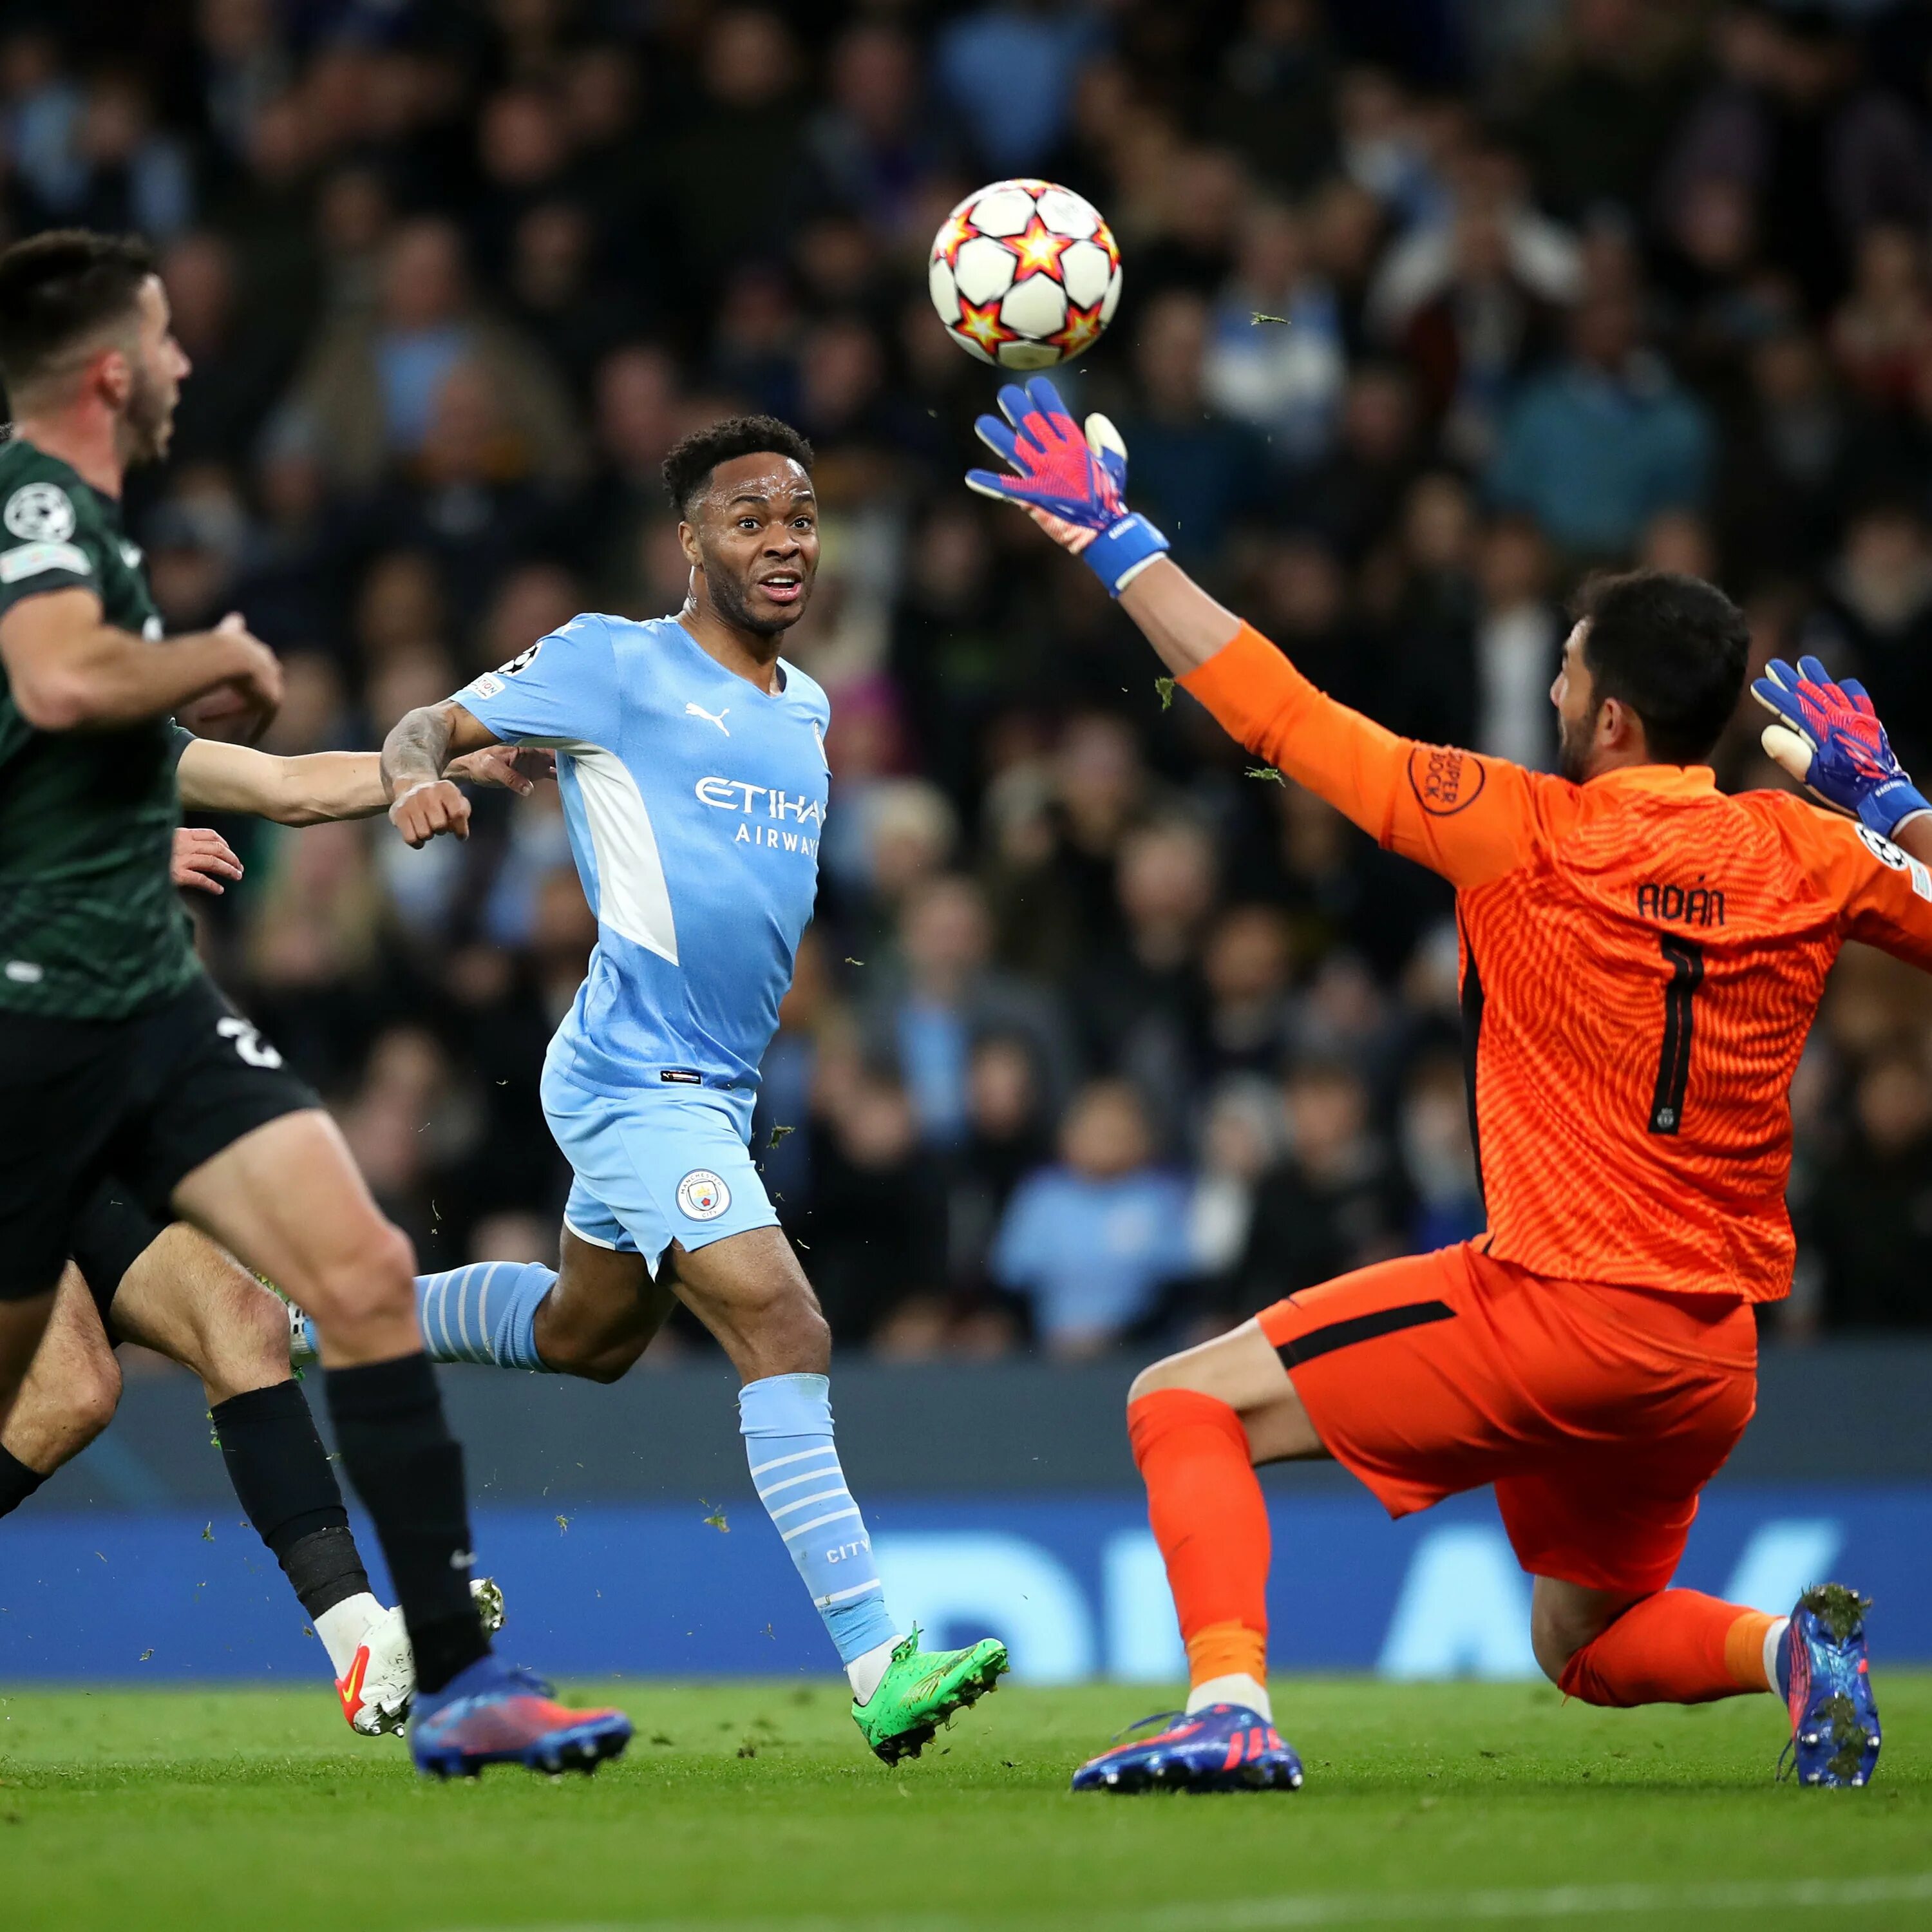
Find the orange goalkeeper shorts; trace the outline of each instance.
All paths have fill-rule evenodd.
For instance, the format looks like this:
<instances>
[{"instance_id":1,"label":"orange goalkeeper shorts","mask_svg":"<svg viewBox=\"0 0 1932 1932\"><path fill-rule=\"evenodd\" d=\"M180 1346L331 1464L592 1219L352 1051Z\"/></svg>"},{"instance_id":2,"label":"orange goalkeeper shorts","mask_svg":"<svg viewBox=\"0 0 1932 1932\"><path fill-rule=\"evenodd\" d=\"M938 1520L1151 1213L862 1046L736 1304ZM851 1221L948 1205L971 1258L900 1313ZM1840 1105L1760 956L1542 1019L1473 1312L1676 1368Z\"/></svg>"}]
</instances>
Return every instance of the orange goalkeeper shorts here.
<instances>
[{"instance_id":1,"label":"orange goalkeeper shorts","mask_svg":"<svg viewBox=\"0 0 1932 1932\"><path fill-rule=\"evenodd\" d=\"M1448 1496L1492 1483L1511 1544L1526 1570L1593 1588L1649 1592L1666 1585L1681 1559L1701 1489L1727 1458L1755 1408L1756 1335L1752 1308L1740 1298L1611 1287L1543 1277L1481 1254L1467 1244L1365 1268L1275 1304L1258 1317L1324 1445L1397 1516L1428 1508Z\"/></svg>"}]
</instances>

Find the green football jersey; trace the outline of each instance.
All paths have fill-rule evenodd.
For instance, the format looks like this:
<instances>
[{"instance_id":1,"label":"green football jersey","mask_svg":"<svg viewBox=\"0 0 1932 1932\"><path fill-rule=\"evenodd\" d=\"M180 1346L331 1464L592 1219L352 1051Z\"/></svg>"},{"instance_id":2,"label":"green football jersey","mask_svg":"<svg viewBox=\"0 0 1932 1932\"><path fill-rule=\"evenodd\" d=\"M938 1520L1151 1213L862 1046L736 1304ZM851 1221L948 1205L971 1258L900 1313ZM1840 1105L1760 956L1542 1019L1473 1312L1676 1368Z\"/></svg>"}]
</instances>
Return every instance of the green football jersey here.
<instances>
[{"instance_id":1,"label":"green football jersey","mask_svg":"<svg viewBox=\"0 0 1932 1932\"><path fill-rule=\"evenodd\" d=\"M164 716L114 730L44 733L21 718L0 665L0 1009L82 1019L121 1018L173 995L197 971L188 921L170 880L172 841L179 820L174 725ZM142 572L141 551L123 536L118 504L90 487L66 464L16 438L0 444L0 614L28 597L75 587L94 593L105 622L148 639L159 639L162 626Z\"/></svg>"}]
</instances>

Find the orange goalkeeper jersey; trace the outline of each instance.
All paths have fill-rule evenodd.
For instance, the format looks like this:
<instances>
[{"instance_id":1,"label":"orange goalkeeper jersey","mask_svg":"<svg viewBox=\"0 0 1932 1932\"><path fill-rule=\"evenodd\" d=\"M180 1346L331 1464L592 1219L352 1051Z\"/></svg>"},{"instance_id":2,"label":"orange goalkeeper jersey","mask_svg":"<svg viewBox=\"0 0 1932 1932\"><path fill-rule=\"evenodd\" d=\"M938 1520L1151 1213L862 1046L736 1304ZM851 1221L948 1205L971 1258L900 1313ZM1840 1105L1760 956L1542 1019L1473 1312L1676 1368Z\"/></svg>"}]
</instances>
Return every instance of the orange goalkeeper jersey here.
<instances>
[{"instance_id":1,"label":"orange goalkeeper jersey","mask_svg":"<svg viewBox=\"0 0 1932 1932\"><path fill-rule=\"evenodd\" d=\"M1831 964L1848 937L1932 969L1932 871L1856 824L1783 793L1720 794L1708 767L1636 766L1579 784L1506 763L1400 738L1318 692L1260 634L1245 625L1233 643L1181 682L1232 734L1397 852L1438 871L1456 888L1467 1065L1489 1228L1484 1250L1530 1270L1566 1279L1772 1300L1788 1292L1795 1246L1784 1199L1792 1146L1787 1090Z\"/></svg>"}]
</instances>

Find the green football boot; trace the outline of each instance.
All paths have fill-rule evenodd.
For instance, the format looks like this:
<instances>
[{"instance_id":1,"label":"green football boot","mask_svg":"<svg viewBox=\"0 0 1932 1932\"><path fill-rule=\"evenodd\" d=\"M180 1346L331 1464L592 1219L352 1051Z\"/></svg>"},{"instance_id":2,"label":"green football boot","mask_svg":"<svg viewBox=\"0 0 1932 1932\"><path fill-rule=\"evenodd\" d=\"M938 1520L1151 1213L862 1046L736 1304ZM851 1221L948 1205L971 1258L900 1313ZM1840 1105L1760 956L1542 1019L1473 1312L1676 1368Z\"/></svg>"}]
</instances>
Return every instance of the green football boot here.
<instances>
[{"instance_id":1,"label":"green football boot","mask_svg":"<svg viewBox=\"0 0 1932 1932\"><path fill-rule=\"evenodd\" d=\"M929 1654L920 1651L917 1625L896 1646L884 1676L867 1702L852 1705L852 1716L874 1754L887 1765L918 1756L944 1722L994 1688L998 1678L1009 1667L1006 1646L991 1637L959 1650Z\"/></svg>"}]
</instances>

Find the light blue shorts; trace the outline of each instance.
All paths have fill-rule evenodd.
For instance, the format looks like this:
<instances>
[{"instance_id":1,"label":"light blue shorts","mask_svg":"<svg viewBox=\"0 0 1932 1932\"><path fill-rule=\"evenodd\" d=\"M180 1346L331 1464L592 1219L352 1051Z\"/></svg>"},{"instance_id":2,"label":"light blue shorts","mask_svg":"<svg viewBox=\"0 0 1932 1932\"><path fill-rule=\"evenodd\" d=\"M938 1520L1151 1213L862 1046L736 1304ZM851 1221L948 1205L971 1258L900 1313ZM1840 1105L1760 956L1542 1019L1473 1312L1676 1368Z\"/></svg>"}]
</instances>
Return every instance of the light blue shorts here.
<instances>
[{"instance_id":1,"label":"light blue shorts","mask_svg":"<svg viewBox=\"0 0 1932 1932\"><path fill-rule=\"evenodd\" d=\"M546 1069L541 1090L544 1112L554 1138L574 1170L564 1217L568 1231L596 1246L642 1255L654 1277L664 1251L675 1240L691 1251L750 1229L778 1226L778 1220L748 1147L755 1096L751 1090L676 1087L618 1098L590 1092Z\"/></svg>"}]
</instances>

